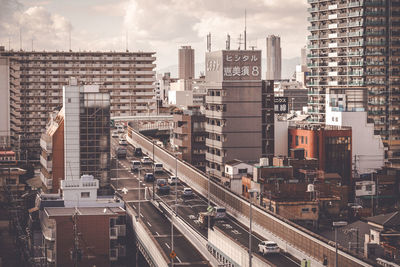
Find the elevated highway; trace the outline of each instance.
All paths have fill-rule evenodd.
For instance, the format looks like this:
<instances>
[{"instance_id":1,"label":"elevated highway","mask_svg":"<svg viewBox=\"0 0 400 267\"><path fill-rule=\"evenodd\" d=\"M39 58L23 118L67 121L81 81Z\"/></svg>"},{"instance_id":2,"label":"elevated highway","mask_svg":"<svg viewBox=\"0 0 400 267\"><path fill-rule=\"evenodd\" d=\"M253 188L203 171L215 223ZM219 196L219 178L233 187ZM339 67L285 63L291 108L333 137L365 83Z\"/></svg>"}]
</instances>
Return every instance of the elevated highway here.
<instances>
[{"instance_id":1,"label":"elevated highway","mask_svg":"<svg viewBox=\"0 0 400 267\"><path fill-rule=\"evenodd\" d=\"M256 233L263 238L277 242L283 250L299 259L305 259L310 260L313 266L334 266L335 260L335 248L333 243L326 239L294 223L268 211L259 206L255 205L253 208L253 228ZM249 203L247 199L237 195L211 180L202 172L181 160L177 160L171 153L156 145L149 139L128 127L127 141L136 147L140 147L149 155L153 155L155 161L161 162L167 170L173 172L177 164L178 177L204 197L208 197L208 184L210 184L210 200L217 204L226 207L231 216L235 218L244 225L249 225ZM343 247L339 247L338 256L338 266L373 266L372 262L366 259L359 257Z\"/></svg>"}]
</instances>

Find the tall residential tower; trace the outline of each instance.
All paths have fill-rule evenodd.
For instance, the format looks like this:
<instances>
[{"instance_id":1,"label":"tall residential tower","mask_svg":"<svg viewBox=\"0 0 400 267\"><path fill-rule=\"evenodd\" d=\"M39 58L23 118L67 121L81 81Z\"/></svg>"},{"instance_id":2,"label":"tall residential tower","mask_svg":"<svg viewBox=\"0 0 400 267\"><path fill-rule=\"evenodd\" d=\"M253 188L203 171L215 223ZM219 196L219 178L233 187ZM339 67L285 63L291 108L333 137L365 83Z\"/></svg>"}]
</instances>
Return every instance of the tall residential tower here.
<instances>
[{"instance_id":1,"label":"tall residential tower","mask_svg":"<svg viewBox=\"0 0 400 267\"><path fill-rule=\"evenodd\" d=\"M308 20L310 21L308 41L309 54L308 54L310 73L308 81L309 95L308 102L309 112L312 116L312 120L321 122L325 121L325 96L331 88L345 88L366 87L368 91L368 120L375 123L375 134L380 134L384 143L389 146L388 157L390 161L400 167L400 132L399 128L400 102L400 2L388 0L366 0L362 1L346 0L308 0L310 16Z\"/></svg>"},{"instance_id":2,"label":"tall residential tower","mask_svg":"<svg viewBox=\"0 0 400 267\"><path fill-rule=\"evenodd\" d=\"M191 46L182 46L179 50L179 79L186 79L184 80L190 79L194 79L195 77L195 60L194 49L191 48Z\"/></svg>"},{"instance_id":3,"label":"tall residential tower","mask_svg":"<svg viewBox=\"0 0 400 267\"><path fill-rule=\"evenodd\" d=\"M266 79L269 80L281 80L281 52L280 37L278 36L273 35L269 35L266 40L267 56L267 72Z\"/></svg>"}]
</instances>

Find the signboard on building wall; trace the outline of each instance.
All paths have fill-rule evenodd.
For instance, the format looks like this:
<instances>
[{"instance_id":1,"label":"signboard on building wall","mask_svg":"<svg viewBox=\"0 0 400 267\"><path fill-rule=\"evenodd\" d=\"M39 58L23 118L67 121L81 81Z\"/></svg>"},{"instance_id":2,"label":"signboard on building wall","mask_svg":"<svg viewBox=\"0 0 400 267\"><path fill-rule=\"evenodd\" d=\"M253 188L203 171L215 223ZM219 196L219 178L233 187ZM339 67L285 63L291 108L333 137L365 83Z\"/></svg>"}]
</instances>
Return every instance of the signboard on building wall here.
<instances>
[{"instance_id":1,"label":"signboard on building wall","mask_svg":"<svg viewBox=\"0 0 400 267\"><path fill-rule=\"evenodd\" d=\"M235 80L244 80L242 81L251 80L261 80L261 51L257 50L227 50L225 51L221 51L211 52L206 54L206 80L216 82Z\"/></svg>"},{"instance_id":2,"label":"signboard on building wall","mask_svg":"<svg viewBox=\"0 0 400 267\"><path fill-rule=\"evenodd\" d=\"M274 113L277 114L283 114L288 113L288 97L274 97Z\"/></svg>"}]
</instances>

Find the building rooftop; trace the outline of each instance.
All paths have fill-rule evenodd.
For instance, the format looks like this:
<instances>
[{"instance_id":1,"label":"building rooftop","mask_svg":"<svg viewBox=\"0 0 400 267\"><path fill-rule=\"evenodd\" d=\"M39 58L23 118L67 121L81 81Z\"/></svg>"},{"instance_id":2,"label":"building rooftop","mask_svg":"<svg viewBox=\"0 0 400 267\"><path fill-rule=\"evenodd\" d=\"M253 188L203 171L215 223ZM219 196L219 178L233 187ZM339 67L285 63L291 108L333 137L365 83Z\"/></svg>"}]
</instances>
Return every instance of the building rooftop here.
<instances>
[{"instance_id":1,"label":"building rooftop","mask_svg":"<svg viewBox=\"0 0 400 267\"><path fill-rule=\"evenodd\" d=\"M80 215L86 216L93 215L113 215L121 213L123 213L126 211L121 207L79 207L75 208L55 207L48 207L44 209L44 210L49 217L58 216L71 216L77 211L79 216Z\"/></svg>"},{"instance_id":2,"label":"building rooftop","mask_svg":"<svg viewBox=\"0 0 400 267\"><path fill-rule=\"evenodd\" d=\"M344 130L351 130L351 127L347 126L341 126L331 125L319 124L301 123L299 122L294 125L290 126L289 125L289 129L294 129L313 130Z\"/></svg>"},{"instance_id":3,"label":"building rooftop","mask_svg":"<svg viewBox=\"0 0 400 267\"><path fill-rule=\"evenodd\" d=\"M233 166L238 164L243 163L243 161L236 159L228 161L224 164L226 165L230 165Z\"/></svg>"},{"instance_id":4,"label":"building rooftop","mask_svg":"<svg viewBox=\"0 0 400 267\"><path fill-rule=\"evenodd\" d=\"M377 216L369 217L367 219L368 221L382 226L385 227L396 227L400 226L400 212L398 211L395 212L386 214L382 214Z\"/></svg>"}]
</instances>

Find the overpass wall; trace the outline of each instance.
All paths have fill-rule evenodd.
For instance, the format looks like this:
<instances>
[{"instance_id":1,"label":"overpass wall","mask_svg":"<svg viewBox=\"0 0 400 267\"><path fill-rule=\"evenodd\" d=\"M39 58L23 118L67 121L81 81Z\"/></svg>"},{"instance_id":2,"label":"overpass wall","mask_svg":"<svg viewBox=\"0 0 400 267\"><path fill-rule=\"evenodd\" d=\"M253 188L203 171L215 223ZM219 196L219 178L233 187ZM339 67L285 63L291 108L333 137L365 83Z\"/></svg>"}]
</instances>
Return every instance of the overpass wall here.
<instances>
[{"instance_id":1,"label":"overpass wall","mask_svg":"<svg viewBox=\"0 0 400 267\"><path fill-rule=\"evenodd\" d=\"M286 219L261 208L257 206L253 206L252 214L253 214L254 231L266 238L273 240L278 243L281 248L299 259L307 258L312 261L312 266L322 266L325 257L329 266L334 266L335 258L335 248L332 242ZM227 210L233 216L243 223L248 224L249 204L248 200L231 192L226 188L208 179L206 174L195 168L182 160L176 159L174 155L162 148L157 146L149 139L138 132L134 131L129 126L127 140L135 146L139 146L152 158L154 150L154 161L162 162L165 168L169 170L173 173L177 162L179 178L188 184L199 193L206 197L208 196L208 183L210 183L210 197L213 202L219 205L225 206ZM371 262L367 260L358 258L351 252L344 248L340 247L338 255L338 266L374 266Z\"/></svg>"},{"instance_id":2,"label":"overpass wall","mask_svg":"<svg viewBox=\"0 0 400 267\"><path fill-rule=\"evenodd\" d=\"M242 246L228 236L216 227L212 230L210 229L208 230L209 246L212 250L216 250L215 254L220 254L221 257L227 258L233 267L249 267L249 259L248 248ZM275 265L269 264L265 260L261 259L261 256L253 253L252 258L252 267L276 267Z\"/></svg>"}]
</instances>

